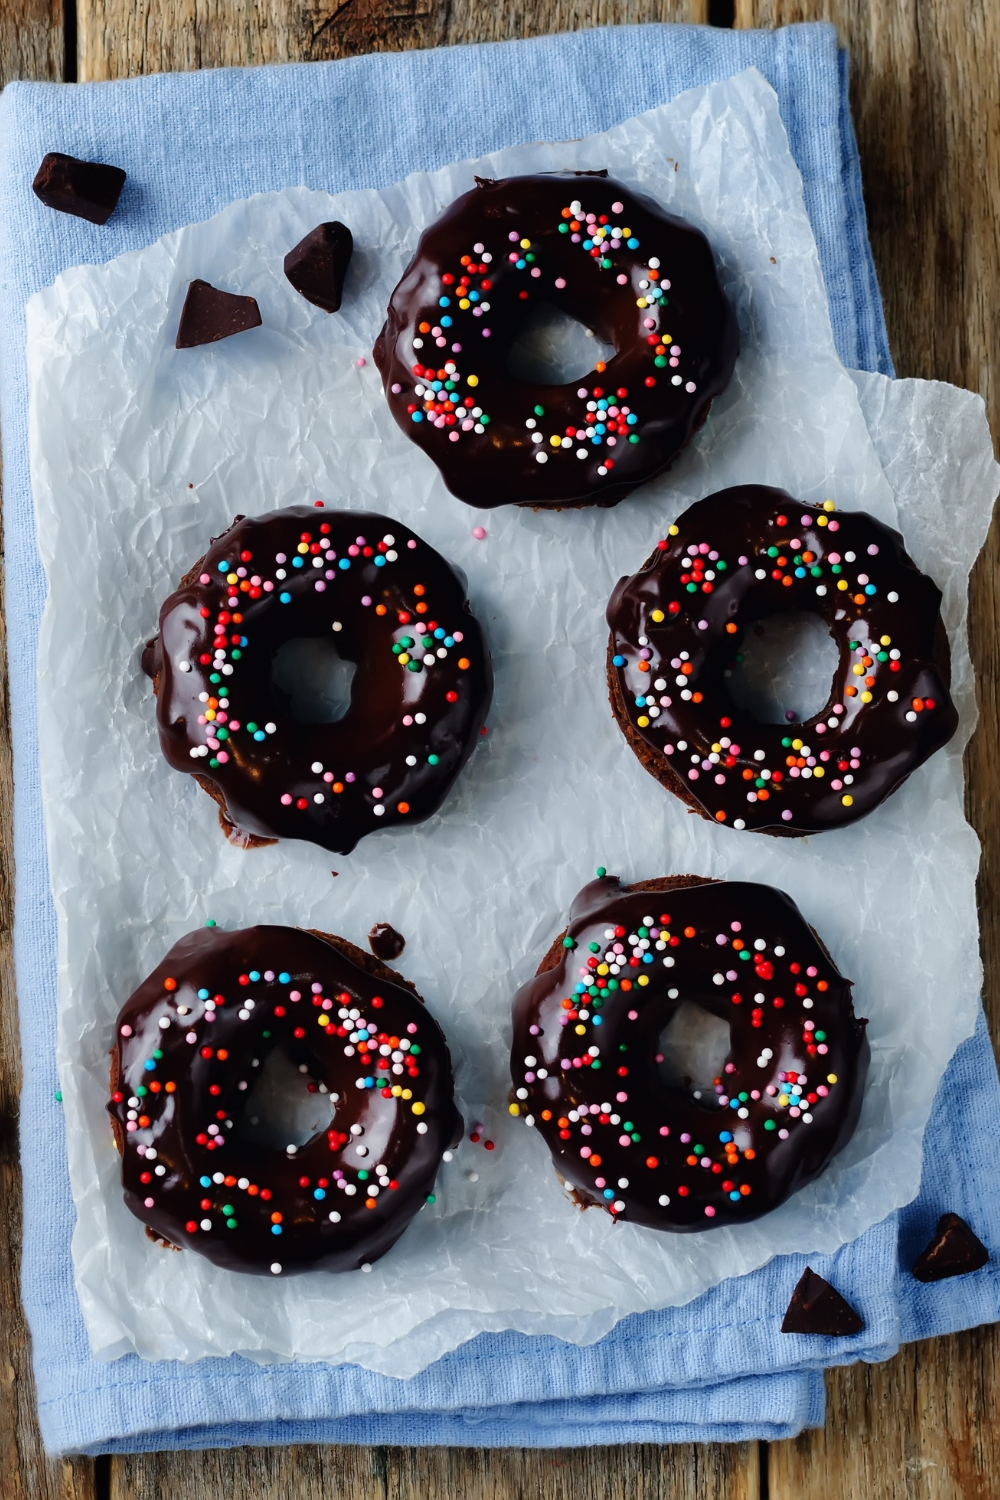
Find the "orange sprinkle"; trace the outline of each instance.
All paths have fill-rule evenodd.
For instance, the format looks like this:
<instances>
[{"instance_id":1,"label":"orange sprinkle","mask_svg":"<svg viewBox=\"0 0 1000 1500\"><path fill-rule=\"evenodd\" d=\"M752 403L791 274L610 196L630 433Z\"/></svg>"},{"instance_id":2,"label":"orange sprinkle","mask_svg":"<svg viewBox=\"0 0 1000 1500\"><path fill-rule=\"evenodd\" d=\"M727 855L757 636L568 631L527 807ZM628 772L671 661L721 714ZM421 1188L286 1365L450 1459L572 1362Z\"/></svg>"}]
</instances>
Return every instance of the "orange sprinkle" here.
<instances>
[{"instance_id":1,"label":"orange sprinkle","mask_svg":"<svg viewBox=\"0 0 1000 1500\"><path fill-rule=\"evenodd\" d=\"M343 783L339 782L334 782L332 786L332 790L337 794L342 793L344 789Z\"/></svg>"},{"instance_id":2,"label":"orange sprinkle","mask_svg":"<svg viewBox=\"0 0 1000 1500\"><path fill-rule=\"evenodd\" d=\"M604 373L607 367L606 362L602 361L598 361L595 366L596 373Z\"/></svg>"},{"instance_id":3,"label":"orange sprinkle","mask_svg":"<svg viewBox=\"0 0 1000 1500\"><path fill-rule=\"evenodd\" d=\"M721 822L725 820L727 815L724 810L720 810L715 814L716 820Z\"/></svg>"},{"instance_id":4,"label":"orange sprinkle","mask_svg":"<svg viewBox=\"0 0 1000 1500\"><path fill-rule=\"evenodd\" d=\"M410 806L408 802L403 801L397 804L397 809L400 814L405 815L410 811Z\"/></svg>"},{"instance_id":5,"label":"orange sprinkle","mask_svg":"<svg viewBox=\"0 0 1000 1500\"><path fill-rule=\"evenodd\" d=\"M738 626L733 622L728 622L726 625L726 632L731 634L737 632Z\"/></svg>"},{"instance_id":6,"label":"orange sprinkle","mask_svg":"<svg viewBox=\"0 0 1000 1500\"><path fill-rule=\"evenodd\" d=\"M457 666L461 670L468 670L471 664L469 658L463 657L459 659Z\"/></svg>"},{"instance_id":7,"label":"orange sprinkle","mask_svg":"<svg viewBox=\"0 0 1000 1500\"><path fill-rule=\"evenodd\" d=\"M164 988L168 991L175 991L177 988L177 981L173 978L168 978L164 980Z\"/></svg>"},{"instance_id":8,"label":"orange sprinkle","mask_svg":"<svg viewBox=\"0 0 1000 1500\"><path fill-rule=\"evenodd\" d=\"M426 591L425 586L421 584L414 585L414 594L418 597L422 597Z\"/></svg>"},{"instance_id":9,"label":"orange sprinkle","mask_svg":"<svg viewBox=\"0 0 1000 1500\"><path fill-rule=\"evenodd\" d=\"M684 936L690 939L695 937L696 933L696 928L689 926L684 929Z\"/></svg>"},{"instance_id":10,"label":"orange sprinkle","mask_svg":"<svg viewBox=\"0 0 1000 1500\"><path fill-rule=\"evenodd\" d=\"M273 1212L270 1217L272 1223L281 1224L283 1215L279 1212Z\"/></svg>"},{"instance_id":11,"label":"orange sprinkle","mask_svg":"<svg viewBox=\"0 0 1000 1500\"><path fill-rule=\"evenodd\" d=\"M375 612L377 616L384 616L387 612L387 608L383 603L376 606Z\"/></svg>"},{"instance_id":12,"label":"orange sprinkle","mask_svg":"<svg viewBox=\"0 0 1000 1500\"><path fill-rule=\"evenodd\" d=\"M427 612L428 607L426 603L421 602L416 605L415 609L417 614L423 614Z\"/></svg>"},{"instance_id":13,"label":"orange sprinkle","mask_svg":"<svg viewBox=\"0 0 1000 1500\"><path fill-rule=\"evenodd\" d=\"M164 1087L167 1093L171 1093L175 1091L177 1086L176 1083L171 1081L166 1083Z\"/></svg>"},{"instance_id":14,"label":"orange sprinkle","mask_svg":"<svg viewBox=\"0 0 1000 1500\"><path fill-rule=\"evenodd\" d=\"M367 1209L374 1209L377 1205L377 1199L369 1197L366 1201L365 1205Z\"/></svg>"},{"instance_id":15,"label":"orange sprinkle","mask_svg":"<svg viewBox=\"0 0 1000 1500\"><path fill-rule=\"evenodd\" d=\"M219 1048L216 1054L217 1058L221 1061L227 1060L229 1055L227 1050L223 1048Z\"/></svg>"}]
</instances>

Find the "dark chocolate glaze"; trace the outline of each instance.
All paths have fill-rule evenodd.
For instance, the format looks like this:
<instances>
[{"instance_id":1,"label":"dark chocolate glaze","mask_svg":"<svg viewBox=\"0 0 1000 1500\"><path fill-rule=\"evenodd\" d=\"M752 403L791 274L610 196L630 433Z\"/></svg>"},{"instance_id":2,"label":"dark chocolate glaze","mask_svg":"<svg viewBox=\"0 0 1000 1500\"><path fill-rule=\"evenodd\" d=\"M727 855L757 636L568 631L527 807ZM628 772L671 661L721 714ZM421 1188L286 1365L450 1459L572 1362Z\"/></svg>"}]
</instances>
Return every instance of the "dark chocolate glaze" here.
<instances>
[{"instance_id":1,"label":"dark chocolate glaze","mask_svg":"<svg viewBox=\"0 0 1000 1500\"><path fill-rule=\"evenodd\" d=\"M404 937L388 923L377 923L371 929L368 935L369 946L377 958L387 962L397 959L403 953L406 943Z\"/></svg>"},{"instance_id":2,"label":"dark chocolate glaze","mask_svg":"<svg viewBox=\"0 0 1000 1500\"><path fill-rule=\"evenodd\" d=\"M239 842L291 838L306 839L343 855L375 829L422 822L439 808L480 736L492 695L492 669L480 627L469 610L464 577L403 524L375 514L293 507L257 519L238 518L160 609L160 633L143 654L143 669L155 680L161 748L173 768L193 774L220 804L223 827ZM348 712L335 723L300 724L291 717L288 695L271 681L272 660L283 643L302 636L334 641L340 657L357 664ZM415 643L432 640L432 654ZM226 716L200 723L207 712Z\"/></svg>"},{"instance_id":3,"label":"dark chocolate glaze","mask_svg":"<svg viewBox=\"0 0 1000 1500\"><path fill-rule=\"evenodd\" d=\"M116 1024L109 1109L121 1158L126 1205L155 1235L234 1271L288 1275L308 1270L349 1271L385 1255L426 1201L443 1152L461 1136L462 1122L454 1104L451 1060L442 1032L409 984L344 940L298 929L262 925L236 933L205 928L185 936L123 1006ZM294 1150L263 1146L247 1136L247 1101L270 1052L281 1047L336 1104L330 1126Z\"/></svg>"},{"instance_id":4,"label":"dark chocolate glaze","mask_svg":"<svg viewBox=\"0 0 1000 1500\"><path fill-rule=\"evenodd\" d=\"M781 490L742 485L712 495L687 509L635 576L619 580L608 606L608 676L612 707L630 745L652 775L707 817L730 826L775 834L805 834L845 826L870 813L955 733L958 717L949 695L950 659L937 586L910 560L900 535L868 515L803 504ZM777 613L806 610L823 618L840 650L829 699L823 710L800 724L764 724L733 702L724 680L751 624Z\"/></svg>"},{"instance_id":5,"label":"dark chocolate glaze","mask_svg":"<svg viewBox=\"0 0 1000 1500\"><path fill-rule=\"evenodd\" d=\"M761 884L676 877L629 887L608 876L585 886L573 903L567 932L513 1002L512 1100L547 1142L559 1174L575 1188L578 1202L605 1207L615 1218L661 1230L690 1231L746 1222L767 1213L820 1174L851 1137L858 1120L869 1059L865 1022L854 1017L850 986L787 894ZM732 1044L723 1070L708 1096L663 1083L657 1068L658 1039L679 1006L687 1000L729 1023ZM599 970L617 942L623 949L618 974Z\"/></svg>"},{"instance_id":6,"label":"dark chocolate glaze","mask_svg":"<svg viewBox=\"0 0 1000 1500\"><path fill-rule=\"evenodd\" d=\"M536 506L612 505L667 467L705 419L712 401L729 383L738 351L738 324L720 284L710 246L700 231L602 173L570 173L484 181L454 202L425 232L393 295L374 353L395 421L437 464L451 492L481 509L512 503ZM565 385L551 386L522 381L506 371L507 356L527 317L549 305L582 323L617 351L605 366ZM603 255L585 226L590 213L609 230Z\"/></svg>"}]
</instances>

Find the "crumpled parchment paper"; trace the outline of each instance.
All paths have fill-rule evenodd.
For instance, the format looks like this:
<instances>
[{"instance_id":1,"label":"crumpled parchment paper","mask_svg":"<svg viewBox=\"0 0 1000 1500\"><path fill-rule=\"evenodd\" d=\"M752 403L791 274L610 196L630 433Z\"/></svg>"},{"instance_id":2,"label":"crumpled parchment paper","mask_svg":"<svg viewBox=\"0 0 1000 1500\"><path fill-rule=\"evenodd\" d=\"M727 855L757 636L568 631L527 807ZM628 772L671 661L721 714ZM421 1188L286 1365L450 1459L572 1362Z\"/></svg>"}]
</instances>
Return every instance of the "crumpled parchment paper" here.
<instances>
[{"instance_id":1,"label":"crumpled parchment paper","mask_svg":"<svg viewBox=\"0 0 1000 1500\"><path fill-rule=\"evenodd\" d=\"M479 1331L511 1328L590 1343L626 1314L679 1303L784 1251L831 1251L915 1195L930 1101L956 1044L972 1031L981 976L974 888L979 846L962 813L962 753L976 714L964 619L968 572L985 534L998 479L980 399L941 385L850 375L837 363L816 249L772 91L752 70L585 141L514 149L378 191L329 196L299 188L252 199L105 266L73 268L29 304L31 451L39 540L51 585L39 654L41 755L53 889L59 917L59 1060L77 1224L73 1247L79 1297L95 1354L188 1359L240 1350L256 1360L351 1360L392 1375L408 1376ZM361 944L372 922L390 920L409 940L400 965L442 1022L453 1051L463 1112L497 1148L466 1143L441 1171L437 1197L372 1273L258 1281L153 1246L124 1206L105 1107L113 1020L122 1001L177 938L209 917L229 927L276 921L333 930ZM629 881L676 871L767 881L792 893L855 986L857 1011L869 1017L873 1062L858 1133L824 1176L775 1213L745 1228L671 1237L575 1210L563 1195L540 1139L506 1113L509 1001L561 927L570 899L600 863ZM605 167L707 230L742 324L743 350L733 383L674 470L611 511L473 513L447 493L434 468L389 419L369 354L388 296L424 224L481 176L563 167ZM912 554L944 587L961 733L870 818L845 831L797 841L738 834L690 815L643 771L612 721L604 685L605 603L615 580L638 566L666 525L693 500L730 483L781 484L803 499L864 508L903 531ZM211 800L159 757L151 687L139 671L139 646L155 629L160 601L232 516L315 500L398 515L467 572L471 601L489 636L498 684L488 733L440 815L414 830L370 836L347 859L296 842L245 854L223 841ZM358 244L341 314L329 318L299 298L282 276L283 253L320 220L348 222ZM264 327L205 349L172 347L187 284L194 276L259 299Z\"/></svg>"}]
</instances>

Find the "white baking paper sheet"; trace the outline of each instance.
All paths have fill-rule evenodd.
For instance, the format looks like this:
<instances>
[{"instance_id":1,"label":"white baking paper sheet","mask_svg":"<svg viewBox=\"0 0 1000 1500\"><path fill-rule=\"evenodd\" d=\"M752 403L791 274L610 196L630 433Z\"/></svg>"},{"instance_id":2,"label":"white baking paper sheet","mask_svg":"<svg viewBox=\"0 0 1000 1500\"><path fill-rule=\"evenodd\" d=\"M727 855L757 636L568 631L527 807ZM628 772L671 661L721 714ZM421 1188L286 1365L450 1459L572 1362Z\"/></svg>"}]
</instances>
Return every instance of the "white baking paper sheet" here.
<instances>
[{"instance_id":1,"label":"white baking paper sheet","mask_svg":"<svg viewBox=\"0 0 1000 1500\"><path fill-rule=\"evenodd\" d=\"M751 71L582 142L517 148L377 192L328 195L301 189L254 198L105 266L73 268L29 305L32 467L39 539L51 587L39 648L41 756L53 890L59 918L59 1060L77 1224L73 1247L79 1298L95 1354L188 1359L239 1351L259 1360L348 1360L404 1377L482 1330L519 1329L589 1343L626 1314L679 1303L784 1251L831 1251L915 1195L930 1101L956 1044L972 1031L981 976L974 888L979 846L962 813L962 753L976 712L965 630L966 577L984 537L998 479L980 400L944 386L850 376L837 362L813 236L772 90ZM442 1170L437 1198L371 1273L272 1280L233 1276L195 1255L159 1251L124 1207L105 1105L113 1021L120 1004L175 940L210 917L230 927L275 921L335 931L362 945L372 922L390 920L408 939L401 963L448 1033L466 1121L482 1123L495 1151L467 1142ZM506 1112L510 1000L561 926L570 899L600 864L632 881L676 871L766 881L791 892L848 977L870 1026L873 1059L861 1125L828 1173L775 1213L747 1227L672 1237L576 1210L562 1193L541 1140ZM447 493L433 466L390 421L369 354L387 299L421 228L480 175L603 166L708 231L743 328L737 377L675 469L611 511L475 513ZM604 681L605 602L618 576L634 571L680 509L723 485L752 481L783 485L804 500L864 508L904 531L912 554L944 586L961 732L894 797L860 825L806 841L742 835L692 816L641 769L610 717ZM223 841L212 802L159 756L150 683L139 672L139 646L155 629L160 601L232 516L313 500L398 515L464 570L497 667L489 731L440 815L417 829L369 836L349 858L295 842L246 854ZM282 276L283 253L318 221L348 222L357 242L342 313L329 318L298 297ZM173 341L186 285L194 276L259 299L264 327L203 349L175 351Z\"/></svg>"}]
</instances>

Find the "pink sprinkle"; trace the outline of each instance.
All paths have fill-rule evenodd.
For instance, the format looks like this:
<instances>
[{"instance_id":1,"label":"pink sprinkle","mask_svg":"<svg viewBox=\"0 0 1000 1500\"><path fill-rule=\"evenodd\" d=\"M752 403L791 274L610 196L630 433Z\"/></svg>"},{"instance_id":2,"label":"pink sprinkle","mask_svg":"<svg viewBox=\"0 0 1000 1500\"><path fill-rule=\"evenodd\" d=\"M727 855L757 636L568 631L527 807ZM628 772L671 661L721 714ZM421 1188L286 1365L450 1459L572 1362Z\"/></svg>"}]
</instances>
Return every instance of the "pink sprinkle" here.
<instances>
[{"instance_id":1,"label":"pink sprinkle","mask_svg":"<svg viewBox=\"0 0 1000 1500\"><path fill-rule=\"evenodd\" d=\"M329 784L333 782L334 778L333 773L329 772L325 772L323 776L323 781Z\"/></svg>"},{"instance_id":2,"label":"pink sprinkle","mask_svg":"<svg viewBox=\"0 0 1000 1500\"><path fill-rule=\"evenodd\" d=\"M294 1002L301 1000L301 992L297 990L291 990L289 993L289 999Z\"/></svg>"},{"instance_id":3,"label":"pink sprinkle","mask_svg":"<svg viewBox=\"0 0 1000 1500\"><path fill-rule=\"evenodd\" d=\"M204 585L211 583L211 578L209 574L203 573L200 577L200 583Z\"/></svg>"},{"instance_id":4,"label":"pink sprinkle","mask_svg":"<svg viewBox=\"0 0 1000 1500\"><path fill-rule=\"evenodd\" d=\"M372 789L372 796L377 799L380 799L383 795L383 788L377 787Z\"/></svg>"},{"instance_id":5,"label":"pink sprinkle","mask_svg":"<svg viewBox=\"0 0 1000 1500\"><path fill-rule=\"evenodd\" d=\"M616 1094L616 1101L619 1103L623 1103L627 1102L627 1097L628 1097L626 1092L621 1091Z\"/></svg>"},{"instance_id":6,"label":"pink sprinkle","mask_svg":"<svg viewBox=\"0 0 1000 1500\"><path fill-rule=\"evenodd\" d=\"M664 1125L659 1128L660 1135L665 1137L670 1135L670 1131L668 1126Z\"/></svg>"},{"instance_id":7,"label":"pink sprinkle","mask_svg":"<svg viewBox=\"0 0 1000 1500\"><path fill-rule=\"evenodd\" d=\"M372 602L371 596L366 595L362 597L361 602L363 606L370 606Z\"/></svg>"},{"instance_id":8,"label":"pink sprinkle","mask_svg":"<svg viewBox=\"0 0 1000 1500\"><path fill-rule=\"evenodd\" d=\"M839 530L839 522L834 520L830 520L828 524L828 531L835 532Z\"/></svg>"},{"instance_id":9,"label":"pink sprinkle","mask_svg":"<svg viewBox=\"0 0 1000 1500\"><path fill-rule=\"evenodd\" d=\"M412 1022L407 1025L407 1032L412 1035L416 1033L418 1029L416 1024Z\"/></svg>"},{"instance_id":10,"label":"pink sprinkle","mask_svg":"<svg viewBox=\"0 0 1000 1500\"><path fill-rule=\"evenodd\" d=\"M582 387L577 390L577 396L581 399L587 398L588 392L587 388Z\"/></svg>"},{"instance_id":11,"label":"pink sprinkle","mask_svg":"<svg viewBox=\"0 0 1000 1500\"><path fill-rule=\"evenodd\" d=\"M460 435L457 431L452 431L449 435L449 440L453 442L459 441Z\"/></svg>"},{"instance_id":12,"label":"pink sprinkle","mask_svg":"<svg viewBox=\"0 0 1000 1500\"><path fill-rule=\"evenodd\" d=\"M555 287L560 290L565 288L566 282L564 278L559 277L555 279Z\"/></svg>"},{"instance_id":13,"label":"pink sprinkle","mask_svg":"<svg viewBox=\"0 0 1000 1500\"><path fill-rule=\"evenodd\" d=\"M786 808L782 812L782 819L786 821L790 821L793 815L791 810Z\"/></svg>"},{"instance_id":14,"label":"pink sprinkle","mask_svg":"<svg viewBox=\"0 0 1000 1500\"><path fill-rule=\"evenodd\" d=\"M418 546L416 539L411 539L407 543L408 549L413 550Z\"/></svg>"},{"instance_id":15,"label":"pink sprinkle","mask_svg":"<svg viewBox=\"0 0 1000 1500\"><path fill-rule=\"evenodd\" d=\"M321 578L314 583L315 591L322 592L326 590L326 584Z\"/></svg>"},{"instance_id":16,"label":"pink sprinkle","mask_svg":"<svg viewBox=\"0 0 1000 1500\"><path fill-rule=\"evenodd\" d=\"M689 393L694 393L697 388L695 382L687 382L685 386L685 390Z\"/></svg>"},{"instance_id":17,"label":"pink sprinkle","mask_svg":"<svg viewBox=\"0 0 1000 1500\"><path fill-rule=\"evenodd\" d=\"M613 213L619 213L623 211L624 206L622 202L617 201L611 204L611 209Z\"/></svg>"},{"instance_id":18,"label":"pink sprinkle","mask_svg":"<svg viewBox=\"0 0 1000 1500\"><path fill-rule=\"evenodd\" d=\"M227 763L229 758L227 752L220 750L216 757L220 764Z\"/></svg>"},{"instance_id":19,"label":"pink sprinkle","mask_svg":"<svg viewBox=\"0 0 1000 1500\"><path fill-rule=\"evenodd\" d=\"M411 715L404 715L402 719L403 725L408 727L412 725L413 719Z\"/></svg>"},{"instance_id":20,"label":"pink sprinkle","mask_svg":"<svg viewBox=\"0 0 1000 1500\"><path fill-rule=\"evenodd\" d=\"M716 1213L715 1207L710 1206L706 1206L704 1211L706 1216L710 1217L714 1217Z\"/></svg>"},{"instance_id":21,"label":"pink sprinkle","mask_svg":"<svg viewBox=\"0 0 1000 1500\"><path fill-rule=\"evenodd\" d=\"M286 793L281 796L280 800L282 805L286 806L291 805L293 799L291 795Z\"/></svg>"},{"instance_id":22,"label":"pink sprinkle","mask_svg":"<svg viewBox=\"0 0 1000 1500\"><path fill-rule=\"evenodd\" d=\"M618 285L627 285L628 281L628 277L624 274L619 274L616 279Z\"/></svg>"},{"instance_id":23,"label":"pink sprinkle","mask_svg":"<svg viewBox=\"0 0 1000 1500\"><path fill-rule=\"evenodd\" d=\"M592 1153L592 1148L588 1146L584 1146L580 1148L580 1156L585 1159L589 1158Z\"/></svg>"},{"instance_id":24,"label":"pink sprinkle","mask_svg":"<svg viewBox=\"0 0 1000 1500\"><path fill-rule=\"evenodd\" d=\"M151 1197L147 1197L144 1201L144 1206L151 1209L154 1205L154 1199Z\"/></svg>"},{"instance_id":25,"label":"pink sprinkle","mask_svg":"<svg viewBox=\"0 0 1000 1500\"><path fill-rule=\"evenodd\" d=\"M631 1143L631 1137L623 1133L619 1138L618 1144L623 1147L628 1147Z\"/></svg>"},{"instance_id":26,"label":"pink sprinkle","mask_svg":"<svg viewBox=\"0 0 1000 1500\"><path fill-rule=\"evenodd\" d=\"M464 639L464 634L458 630L453 633L453 638L457 643L461 643Z\"/></svg>"},{"instance_id":27,"label":"pink sprinkle","mask_svg":"<svg viewBox=\"0 0 1000 1500\"><path fill-rule=\"evenodd\" d=\"M638 1017L638 1012L634 1010L630 1010L628 1013L628 1018L631 1020L636 1020Z\"/></svg>"},{"instance_id":28,"label":"pink sprinkle","mask_svg":"<svg viewBox=\"0 0 1000 1500\"><path fill-rule=\"evenodd\" d=\"M392 393L397 395L401 393L403 387L397 382L392 384L390 388Z\"/></svg>"},{"instance_id":29,"label":"pink sprinkle","mask_svg":"<svg viewBox=\"0 0 1000 1500\"><path fill-rule=\"evenodd\" d=\"M274 584L270 581L266 581L262 586L265 592L271 592L274 588Z\"/></svg>"},{"instance_id":30,"label":"pink sprinkle","mask_svg":"<svg viewBox=\"0 0 1000 1500\"><path fill-rule=\"evenodd\" d=\"M120 1034L125 1037L130 1037L133 1033L130 1025L123 1025L120 1029Z\"/></svg>"},{"instance_id":31,"label":"pink sprinkle","mask_svg":"<svg viewBox=\"0 0 1000 1500\"><path fill-rule=\"evenodd\" d=\"M365 367L367 362L365 357L360 357L355 361L356 367L361 368Z\"/></svg>"},{"instance_id":32,"label":"pink sprinkle","mask_svg":"<svg viewBox=\"0 0 1000 1500\"><path fill-rule=\"evenodd\" d=\"M650 329L656 327L655 320L650 318L643 319L643 326Z\"/></svg>"},{"instance_id":33,"label":"pink sprinkle","mask_svg":"<svg viewBox=\"0 0 1000 1500\"><path fill-rule=\"evenodd\" d=\"M478 540L482 540L486 538L487 534L486 530L481 526L475 526L472 531L472 536Z\"/></svg>"},{"instance_id":34,"label":"pink sprinkle","mask_svg":"<svg viewBox=\"0 0 1000 1500\"><path fill-rule=\"evenodd\" d=\"M515 231L510 231L508 237L511 242L515 242L518 241L520 237L519 232Z\"/></svg>"},{"instance_id":35,"label":"pink sprinkle","mask_svg":"<svg viewBox=\"0 0 1000 1500\"><path fill-rule=\"evenodd\" d=\"M879 550L878 546L875 544L870 544L867 549L869 555L877 555Z\"/></svg>"}]
</instances>

